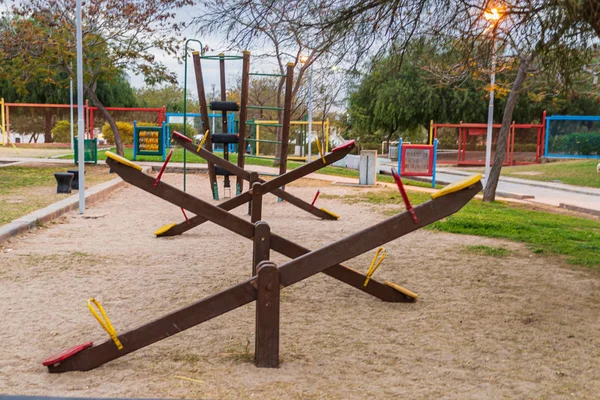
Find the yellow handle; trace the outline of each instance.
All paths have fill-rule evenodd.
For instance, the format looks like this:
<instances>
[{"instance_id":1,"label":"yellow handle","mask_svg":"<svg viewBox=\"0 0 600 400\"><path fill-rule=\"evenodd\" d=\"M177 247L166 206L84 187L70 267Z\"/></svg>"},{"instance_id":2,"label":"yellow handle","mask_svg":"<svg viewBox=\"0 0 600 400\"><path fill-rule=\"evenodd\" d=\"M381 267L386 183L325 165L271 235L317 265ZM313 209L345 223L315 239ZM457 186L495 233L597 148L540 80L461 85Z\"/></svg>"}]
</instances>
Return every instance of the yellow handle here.
<instances>
[{"instance_id":1,"label":"yellow handle","mask_svg":"<svg viewBox=\"0 0 600 400\"><path fill-rule=\"evenodd\" d=\"M88 301L88 308L92 314L100 324L107 332L119 350L123 349L123 347L117 336L117 333L108 317L100 303L94 298L90 298ZM100 317L94 308L94 304L98 309L103 317Z\"/></svg>"},{"instance_id":2,"label":"yellow handle","mask_svg":"<svg viewBox=\"0 0 600 400\"><path fill-rule=\"evenodd\" d=\"M363 285L365 287L367 286L373 274L385 258L387 254L384 248L380 247L376 252L374 257L367 272L365 281ZM377 262L377 260L379 256L381 252L381 257Z\"/></svg>"},{"instance_id":3,"label":"yellow handle","mask_svg":"<svg viewBox=\"0 0 600 400\"><path fill-rule=\"evenodd\" d=\"M317 138L316 142L318 150L320 154L322 160L324 164L326 164L326 160L325 160L324 156L318 135L317 134Z\"/></svg>"},{"instance_id":4,"label":"yellow handle","mask_svg":"<svg viewBox=\"0 0 600 400\"><path fill-rule=\"evenodd\" d=\"M197 146L197 151L198 153L204 144L209 135L209 130L206 130L206 131L203 138L200 143L198 147Z\"/></svg>"}]
</instances>

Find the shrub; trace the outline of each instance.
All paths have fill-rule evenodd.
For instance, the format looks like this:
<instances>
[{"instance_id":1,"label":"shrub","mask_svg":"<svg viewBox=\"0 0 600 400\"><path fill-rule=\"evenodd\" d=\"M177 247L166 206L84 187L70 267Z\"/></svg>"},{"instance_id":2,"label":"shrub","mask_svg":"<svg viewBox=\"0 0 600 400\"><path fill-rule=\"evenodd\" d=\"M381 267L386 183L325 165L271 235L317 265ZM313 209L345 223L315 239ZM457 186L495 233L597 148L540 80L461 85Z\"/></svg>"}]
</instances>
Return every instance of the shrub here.
<instances>
[{"instance_id":1,"label":"shrub","mask_svg":"<svg viewBox=\"0 0 600 400\"><path fill-rule=\"evenodd\" d=\"M550 153L561 153L573 155L596 155L600 154L600 133L594 132L590 132L588 133L573 133L568 135L556 136L551 140Z\"/></svg>"},{"instance_id":2,"label":"shrub","mask_svg":"<svg viewBox=\"0 0 600 400\"><path fill-rule=\"evenodd\" d=\"M126 122L120 121L116 121L117 128L121 136L121 139L124 145L133 145L133 123ZM110 144L114 144L114 135L110 126L107 121L102 128L102 134L104 139ZM158 124L149 122L141 122L137 122L137 126L158 126Z\"/></svg>"},{"instance_id":3,"label":"shrub","mask_svg":"<svg viewBox=\"0 0 600 400\"><path fill-rule=\"evenodd\" d=\"M54 142L63 143L71 143L71 126L70 121L66 120L59 120L51 131ZM74 135L77 136L77 126L75 123L74 130Z\"/></svg>"},{"instance_id":4,"label":"shrub","mask_svg":"<svg viewBox=\"0 0 600 400\"><path fill-rule=\"evenodd\" d=\"M171 132L176 131L182 134L184 133L184 124L182 123L171 123L169 124L168 124L170 133ZM186 126L186 136L190 138L194 138L198 133L198 130L192 125L188 123Z\"/></svg>"}]
</instances>

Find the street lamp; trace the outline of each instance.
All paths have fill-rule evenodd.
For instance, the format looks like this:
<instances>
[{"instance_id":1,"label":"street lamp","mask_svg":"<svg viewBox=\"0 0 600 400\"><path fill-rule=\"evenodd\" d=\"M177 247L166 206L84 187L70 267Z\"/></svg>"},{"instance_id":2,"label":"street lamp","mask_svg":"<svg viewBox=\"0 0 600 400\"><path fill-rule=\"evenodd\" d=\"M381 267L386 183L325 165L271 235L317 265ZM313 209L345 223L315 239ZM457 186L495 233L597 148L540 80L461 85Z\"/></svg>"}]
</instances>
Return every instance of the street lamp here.
<instances>
[{"instance_id":1,"label":"street lamp","mask_svg":"<svg viewBox=\"0 0 600 400\"><path fill-rule=\"evenodd\" d=\"M497 24L501 17L500 11L496 8L493 8L489 11L485 11L484 16L486 20L491 21L492 25L487 29L492 28L492 52L491 69L490 92L486 141L485 173L485 177L486 187L489 178L491 158L492 135L493 127L494 99L495 76L496 62L496 50L495 37Z\"/></svg>"},{"instance_id":2,"label":"street lamp","mask_svg":"<svg viewBox=\"0 0 600 400\"><path fill-rule=\"evenodd\" d=\"M313 120L312 115L313 102L312 85L312 64L310 64L309 69L309 74L308 78L309 82L308 103L308 135L307 139L308 143L307 162L311 162L311 155L312 133L312 124ZM309 60L309 56L301 56L300 59L301 63L305 64Z\"/></svg>"}]
</instances>

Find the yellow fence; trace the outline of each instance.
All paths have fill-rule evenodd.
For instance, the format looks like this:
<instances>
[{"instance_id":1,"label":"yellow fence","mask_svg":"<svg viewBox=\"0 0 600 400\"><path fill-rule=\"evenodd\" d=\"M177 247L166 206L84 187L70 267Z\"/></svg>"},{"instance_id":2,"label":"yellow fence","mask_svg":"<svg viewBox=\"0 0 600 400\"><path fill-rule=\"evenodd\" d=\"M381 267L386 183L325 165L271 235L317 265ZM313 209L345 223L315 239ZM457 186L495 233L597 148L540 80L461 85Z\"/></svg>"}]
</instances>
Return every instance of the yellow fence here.
<instances>
[{"instance_id":1,"label":"yellow fence","mask_svg":"<svg viewBox=\"0 0 600 400\"><path fill-rule=\"evenodd\" d=\"M313 129L313 137L320 141L319 131L323 130L325 134L324 143L325 154L327 154L329 150L329 137L330 123L328 118L324 121L313 121L312 123L313 127L317 127L317 129ZM266 126L279 124L279 121L275 120L257 120L253 121L256 125L256 155L260 155L260 129L261 125ZM308 121L290 121L290 129L297 125L297 126L308 125ZM306 156L302 156L288 155L288 160L299 161L306 161Z\"/></svg>"}]
</instances>

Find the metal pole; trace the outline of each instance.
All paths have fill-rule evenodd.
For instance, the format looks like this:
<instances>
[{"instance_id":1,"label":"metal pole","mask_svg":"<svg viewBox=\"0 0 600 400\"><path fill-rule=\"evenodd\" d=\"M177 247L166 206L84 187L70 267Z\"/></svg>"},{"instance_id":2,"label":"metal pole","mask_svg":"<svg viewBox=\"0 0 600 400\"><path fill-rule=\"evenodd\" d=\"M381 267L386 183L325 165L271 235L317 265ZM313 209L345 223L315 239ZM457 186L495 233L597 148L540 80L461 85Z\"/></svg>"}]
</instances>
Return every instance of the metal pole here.
<instances>
[{"instance_id":1,"label":"metal pole","mask_svg":"<svg viewBox=\"0 0 600 400\"><path fill-rule=\"evenodd\" d=\"M492 137L493 124L494 104L495 71L496 67L495 34L495 29L492 33L492 57L490 91L490 96L488 114L487 134L486 139L486 147L485 170L485 185L487 186L490 170L491 157Z\"/></svg>"},{"instance_id":2,"label":"metal pole","mask_svg":"<svg viewBox=\"0 0 600 400\"><path fill-rule=\"evenodd\" d=\"M309 91L308 95L309 99L308 108L308 145L307 162L311 162L311 155L312 133L312 120L313 122L312 113L313 104L312 83L312 77L313 69L311 64L309 68Z\"/></svg>"},{"instance_id":3,"label":"metal pole","mask_svg":"<svg viewBox=\"0 0 600 400\"><path fill-rule=\"evenodd\" d=\"M84 167L85 161L84 147L85 137L84 129L85 125L84 120L83 97L83 66L82 21L81 0L76 0L76 30L77 52L77 91L78 113L78 162L79 196L79 210L80 214L83 214L85 210L85 171Z\"/></svg>"},{"instance_id":4,"label":"metal pole","mask_svg":"<svg viewBox=\"0 0 600 400\"><path fill-rule=\"evenodd\" d=\"M71 150L74 150L74 129L73 100L73 80L71 76L70 81L70 131L71 147L70 145Z\"/></svg>"}]
</instances>

